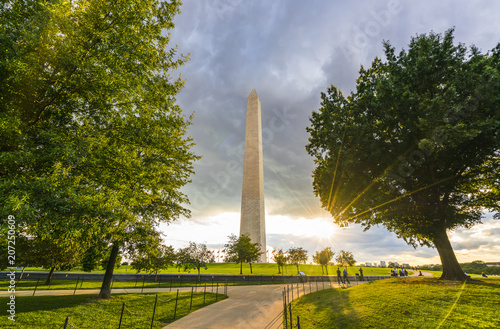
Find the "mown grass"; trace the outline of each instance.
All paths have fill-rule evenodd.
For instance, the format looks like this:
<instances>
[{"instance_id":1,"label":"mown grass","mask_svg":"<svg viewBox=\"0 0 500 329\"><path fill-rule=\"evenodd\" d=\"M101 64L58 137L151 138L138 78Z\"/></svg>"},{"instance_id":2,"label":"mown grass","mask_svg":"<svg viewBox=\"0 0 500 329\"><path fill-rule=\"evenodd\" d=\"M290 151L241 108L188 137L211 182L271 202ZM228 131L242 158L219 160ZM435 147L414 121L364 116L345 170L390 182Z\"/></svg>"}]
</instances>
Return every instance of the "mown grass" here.
<instances>
[{"instance_id":1,"label":"mown grass","mask_svg":"<svg viewBox=\"0 0 500 329\"><path fill-rule=\"evenodd\" d=\"M212 263L207 265L207 269L201 269L200 274L218 274L239 275L240 271L240 265L232 263ZM252 275L279 275L277 265L272 263L257 263L252 265ZM323 275L321 266L312 264L301 264L298 269L308 275ZM363 267L364 275L389 275L390 268ZM157 273L172 274L184 274L186 273L197 274L197 271L185 272L175 267L170 267ZM123 273L134 274L137 272L129 265L123 265L113 271L116 273ZM296 265L285 265L283 271L282 275L298 275ZM348 275L354 275L359 272L359 266L347 267ZM38 268L26 268L25 273L32 271L43 272L48 272L48 269ZM251 275L249 264L243 264L243 275ZM332 265L328 266L328 275L334 275L338 266ZM75 268L70 271L60 271L63 272L83 272L81 268ZM91 273L104 273L105 269L98 269ZM18 269L17 272L22 271Z\"/></svg>"},{"instance_id":2,"label":"mown grass","mask_svg":"<svg viewBox=\"0 0 500 329\"><path fill-rule=\"evenodd\" d=\"M8 319L8 315L0 317L1 327L30 328L61 328L64 324L65 320L69 315L69 321L74 327L83 328L118 328L122 306L124 302L126 308L123 315L122 328L150 328L155 300L155 294L123 294L114 296L109 300L95 300L94 296L86 295L64 296L50 296L16 297L16 308L15 323ZM177 319L216 301L216 295L211 293L206 293L205 298L203 293L194 293L191 307L191 292L180 292L176 312L175 308L176 292L158 294L158 298L153 328L161 328L174 321L174 311ZM218 302L228 297L220 294L217 297Z\"/></svg>"},{"instance_id":3,"label":"mown grass","mask_svg":"<svg viewBox=\"0 0 500 329\"><path fill-rule=\"evenodd\" d=\"M202 282L198 283L191 281L181 283L177 281L171 283L170 280L153 282L153 278L147 278L148 281L143 283L143 279L140 276L138 281L113 281L112 285L112 289L126 289L169 288L173 289L181 287L190 287L194 286L203 287L206 285L208 289L214 290L218 284L220 288L227 283L228 286L239 285L254 285L280 283L282 282L262 281L228 281L226 282L214 280L213 282ZM102 285L102 281L85 281L83 276L83 280L52 280L51 285L45 285L45 280L33 280L25 279L16 283L15 288L16 291L28 290L33 291L36 286L37 290L75 290L98 289L100 289ZM0 280L0 291L8 291L9 281L8 279Z\"/></svg>"},{"instance_id":4,"label":"mown grass","mask_svg":"<svg viewBox=\"0 0 500 329\"><path fill-rule=\"evenodd\" d=\"M102 282L98 281L85 281L85 273L81 273L83 282L79 281L77 286L77 280L53 280L50 285L45 285L44 280L40 280L36 290L74 290L76 286L77 290L86 289L100 289ZM113 288L143 288L143 280L145 277L144 288L170 288L171 281L159 278L155 283L152 275L144 274L137 275L137 280L120 282L118 277L113 283ZM220 274L239 275L239 265L230 263L214 263L209 265L208 270L203 270L201 274L211 274L215 275ZM31 280L28 274L32 271L39 271L41 268L29 268L23 275L23 279L16 283L16 290L33 290L37 284L37 280ZM253 264L253 275L273 275L278 276L277 271L277 266L274 264ZM389 275L390 269L386 268L367 267L363 267L364 275L372 275L385 276ZM321 267L317 265L305 264L298 267L302 271L307 275L322 275ZM255 280L231 282L230 278L226 284L231 285L264 284L271 284L276 282ZM297 267L292 265L286 265L283 271L283 275L297 275ZM0 291L7 291L10 280L1 278L0 281ZM175 268L171 268L160 272L165 273L181 275L187 272L180 272ZM359 272L359 267L347 267L348 275L354 275ZM336 275L337 266L328 266L328 274L332 275ZM124 273L135 274L135 272L121 268L114 273ZM190 286L194 285L193 281L183 282L182 286ZM180 283L176 279L173 283L172 287L179 287ZM205 282L199 284L199 286L205 286ZM217 285L216 278L212 285ZM212 282L206 284L211 287ZM224 282L219 282L219 284L224 284ZM249 275L244 271L245 275Z\"/></svg>"},{"instance_id":5,"label":"mown grass","mask_svg":"<svg viewBox=\"0 0 500 329\"><path fill-rule=\"evenodd\" d=\"M299 315L301 328L459 328L500 328L500 281L494 279L476 280L464 284L460 282L444 281L433 278L399 278L376 281L345 289L330 289L304 296L292 302L292 313L295 319Z\"/></svg>"}]
</instances>

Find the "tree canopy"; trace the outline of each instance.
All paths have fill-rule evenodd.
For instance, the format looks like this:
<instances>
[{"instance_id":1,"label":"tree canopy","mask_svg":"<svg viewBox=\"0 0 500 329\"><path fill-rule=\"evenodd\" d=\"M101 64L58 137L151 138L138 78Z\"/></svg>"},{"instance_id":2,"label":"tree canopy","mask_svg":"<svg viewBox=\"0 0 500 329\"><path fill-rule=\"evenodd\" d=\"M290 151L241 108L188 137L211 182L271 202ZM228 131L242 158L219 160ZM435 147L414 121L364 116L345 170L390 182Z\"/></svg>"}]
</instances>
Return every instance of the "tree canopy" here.
<instances>
[{"instance_id":1,"label":"tree canopy","mask_svg":"<svg viewBox=\"0 0 500 329\"><path fill-rule=\"evenodd\" d=\"M355 91L346 97L333 84L321 96L321 108L313 113L310 119L308 152L315 160L314 180L313 187L323 206L340 226L358 222L367 229L374 225L382 225L413 246L422 245L435 246L443 263L443 279L465 280L465 276L458 263L446 232L461 227L470 227L481 222L483 210L498 212L500 208L500 153L499 146L500 110L498 92L500 88L500 44L484 55L479 49L454 43L453 29L441 35L433 33L419 35L412 38L407 48L397 53L389 42L384 42L386 61L375 58L370 67L360 69Z\"/></svg>"},{"instance_id":2,"label":"tree canopy","mask_svg":"<svg viewBox=\"0 0 500 329\"><path fill-rule=\"evenodd\" d=\"M184 248L179 251L179 259L184 267L184 270L196 269L200 276L201 267L207 269L207 264L214 262L213 252L209 250L205 244L197 244L194 242L190 242L188 247Z\"/></svg>"},{"instance_id":3,"label":"tree canopy","mask_svg":"<svg viewBox=\"0 0 500 329\"><path fill-rule=\"evenodd\" d=\"M282 249L278 249L273 251L273 255L272 258L276 263L278 267L278 274L283 274L283 268L284 266L287 262L287 254L286 256Z\"/></svg>"},{"instance_id":4,"label":"tree canopy","mask_svg":"<svg viewBox=\"0 0 500 329\"><path fill-rule=\"evenodd\" d=\"M330 247L327 247L321 251L316 251L316 252L313 256L313 261L318 264L322 266L322 273L324 273L323 271L326 270L326 275L328 275L328 265L332 258L333 258L334 254Z\"/></svg>"},{"instance_id":5,"label":"tree canopy","mask_svg":"<svg viewBox=\"0 0 500 329\"><path fill-rule=\"evenodd\" d=\"M354 266L356 262L353 256L352 252L348 251L340 250L337 255L335 259L338 265L341 266Z\"/></svg>"},{"instance_id":6,"label":"tree canopy","mask_svg":"<svg viewBox=\"0 0 500 329\"><path fill-rule=\"evenodd\" d=\"M252 243L251 239L249 234L243 234L238 237L232 233L229 237L229 242L224 246L226 255L225 261L229 262L240 263L240 274L242 274L242 267L244 262L249 263L251 272L252 274L252 269L251 264L259 259L261 252L259 243Z\"/></svg>"},{"instance_id":7,"label":"tree canopy","mask_svg":"<svg viewBox=\"0 0 500 329\"><path fill-rule=\"evenodd\" d=\"M3 218L12 213L18 220L19 234L51 239L56 237L55 228L63 233L57 240L61 245L79 243L85 250L97 240L116 246L111 254L116 256L125 239L141 238L134 233L137 227L154 228L161 222L168 222L182 215L190 216L184 205L189 200L179 189L189 181L193 161L198 158L189 150L194 143L185 135L191 119L184 116L175 99L184 82L170 75L188 59L168 46L170 35L165 31L173 28L173 17L179 12L180 2L127 0L109 3L96 0L82 2L26 0L4 2L0 18L0 128L0 212ZM102 297L109 298L109 289L103 284ZM112 268L106 273L105 282L111 281Z\"/></svg>"},{"instance_id":8,"label":"tree canopy","mask_svg":"<svg viewBox=\"0 0 500 329\"><path fill-rule=\"evenodd\" d=\"M289 263L295 265L297 268L297 272L299 272L299 264L304 263L306 263L308 258L307 254L307 250L301 247L292 247L287 250L288 255L287 259Z\"/></svg>"}]
</instances>

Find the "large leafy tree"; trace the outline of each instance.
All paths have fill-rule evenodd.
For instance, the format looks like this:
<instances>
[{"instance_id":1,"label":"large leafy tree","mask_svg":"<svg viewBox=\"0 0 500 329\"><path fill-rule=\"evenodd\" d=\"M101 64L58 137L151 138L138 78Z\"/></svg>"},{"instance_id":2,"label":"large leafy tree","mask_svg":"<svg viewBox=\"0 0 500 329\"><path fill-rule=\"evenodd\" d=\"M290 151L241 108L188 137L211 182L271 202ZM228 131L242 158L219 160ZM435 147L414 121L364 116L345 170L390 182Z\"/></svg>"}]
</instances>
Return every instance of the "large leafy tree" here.
<instances>
[{"instance_id":1,"label":"large leafy tree","mask_svg":"<svg viewBox=\"0 0 500 329\"><path fill-rule=\"evenodd\" d=\"M188 182L196 156L190 151L192 143L185 133L190 122L175 103L175 96L183 85L183 80L169 75L187 60L168 47L169 34L165 32L173 27L173 18L179 11L180 2L127 0L114 2L57 0L48 2L28 0L4 2L0 15L0 152L0 215L5 219L8 213L16 216L19 234L44 240L56 237L54 227L63 234L56 240L66 243L79 243L86 250L95 240L111 246L110 258L100 294L101 298L110 298L110 285L115 261L121 247L133 245L132 239L142 236L133 232L139 227L153 229L161 222L167 222L190 212L182 206L188 198L178 190Z\"/></svg>"},{"instance_id":2,"label":"large leafy tree","mask_svg":"<svg viewBox=\"0 0 500 329\"><path fill-rule=\"evenodd\" d=\"M451 230L461 227L470 227L480 222L483 210L499 211L500 161L499 139L500 117L500 45L484 55L476 48L454 43L452 29L442 35L433 33L420 35L412 38L407 50L401 50L398 55L389 42L384 42L386 61L375 58L369 69L361 68L355 91L346 97L332 85L322 96L321 108L310 117L308 153L315 158L314 191L320 198L323 207L331 213L337 224L359 223L367 229L374 225L382 225L414 247L421 245L434 246L438 251L443 267L442 279L462 280L466 278L458 263L447 234Z\"/></svg>"}]
</instances>

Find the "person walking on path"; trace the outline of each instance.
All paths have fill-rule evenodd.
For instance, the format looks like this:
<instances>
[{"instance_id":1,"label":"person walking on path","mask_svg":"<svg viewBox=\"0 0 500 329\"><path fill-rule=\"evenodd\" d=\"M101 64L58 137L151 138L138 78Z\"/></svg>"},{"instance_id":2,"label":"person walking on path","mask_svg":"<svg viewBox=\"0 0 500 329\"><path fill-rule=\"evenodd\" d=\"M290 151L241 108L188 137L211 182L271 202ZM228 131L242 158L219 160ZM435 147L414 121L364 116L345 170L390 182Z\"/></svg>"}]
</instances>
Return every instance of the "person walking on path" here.
<instances>
[{"instance_id":1,"label":"person walking on path","mask_svg":"<svg viewBox=\"0 0 500 329\"><path fill-rule=\"evenodd\" d=\"M364 281L363 273L363 269L360 267L359 271L360 273L360 280L363 281Z\"/></svg>"},{"instance_id":2,"label":"person walking on path","mask_svg":"<svg viewBox=\"0 0 500 329\"><path fill-rule=\"evenodd\" d=\"M337 270L337 276L338 284L342 283L340 282L344 283L341 276L341 272L339 268Z\"/></svg>"},{"instance_id":3,"label":"person walking on path","mask_svg":"<svg viewBox=\"0 0 500 329\"><path fill-rule=\"evenodd\" d=\"M344 284L346 282L350 284L350 282L348 278L348 276L346 268L344 268L343 273Z\"/></svg>"}]
</instances>

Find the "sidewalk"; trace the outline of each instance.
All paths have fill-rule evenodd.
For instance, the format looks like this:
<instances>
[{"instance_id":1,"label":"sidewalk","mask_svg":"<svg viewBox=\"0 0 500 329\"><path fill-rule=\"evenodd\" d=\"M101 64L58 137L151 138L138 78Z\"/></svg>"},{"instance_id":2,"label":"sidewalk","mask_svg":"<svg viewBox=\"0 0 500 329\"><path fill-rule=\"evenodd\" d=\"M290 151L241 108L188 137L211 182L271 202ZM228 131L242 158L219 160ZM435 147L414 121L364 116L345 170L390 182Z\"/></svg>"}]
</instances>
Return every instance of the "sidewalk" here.
<instances>
[{"instance_id":1,"label":"sidewalk","mask_svg":"<svg viewBox=\"0 0 500 329\"><path fill-rule=\"evenodd\" d=\"M286 285L281 285L257 286L232 286L228 287L228 294L229 298L198 310L186 316L163 328L164 329L228 329L253 328L260 329L283 328L282 320L283 302L282 293ZM316 286L314 282L312 286L299 284L297 294L297 284L293 284L294 289L293 300L304 294L304 287L306 295L312 288L312 292L316 292ZM325 284L325 289L331 288L338 288L337 284ZM322 283L318 284L319 291L323 289ZM367 282L357 282L358 285ZM290 291L290 300L292 300L292 295Z\"/></svg>"}]
</instances>

